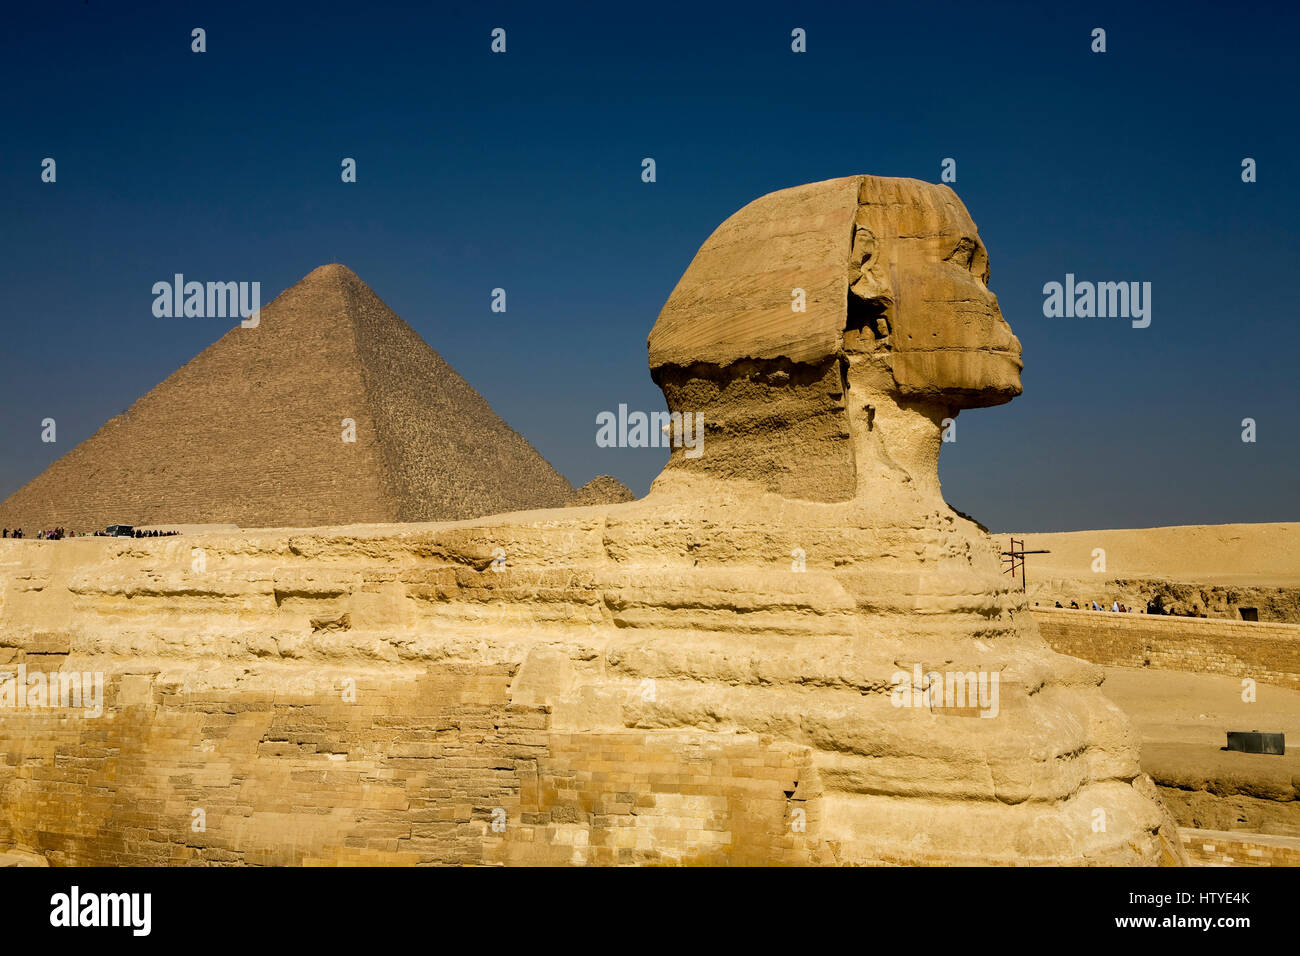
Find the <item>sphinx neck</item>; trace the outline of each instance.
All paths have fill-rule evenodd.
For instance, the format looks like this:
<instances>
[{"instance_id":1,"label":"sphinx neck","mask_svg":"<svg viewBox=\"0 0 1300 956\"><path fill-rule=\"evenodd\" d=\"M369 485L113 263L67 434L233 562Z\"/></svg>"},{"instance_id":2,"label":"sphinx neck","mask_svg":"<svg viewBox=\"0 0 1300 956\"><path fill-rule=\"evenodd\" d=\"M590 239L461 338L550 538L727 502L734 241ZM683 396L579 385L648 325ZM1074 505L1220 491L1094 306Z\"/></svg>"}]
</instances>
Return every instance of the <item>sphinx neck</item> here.
<instances>
[{"instance_id":1,"label":"sphinx neck","mask_svg":"<svg viewBox=\"0 0 1300 956\"><path fill-rule=\"evenodd\" d=\"M938 462L946 419L955 418L955 410L935 402L900 397L889 371L873 363L851 363L845 374L845 401L856 468L856 501L870 505L885 503L901 508L908 501L923 509L943 504L938 472Z\"/></svg>"}]
</instances>

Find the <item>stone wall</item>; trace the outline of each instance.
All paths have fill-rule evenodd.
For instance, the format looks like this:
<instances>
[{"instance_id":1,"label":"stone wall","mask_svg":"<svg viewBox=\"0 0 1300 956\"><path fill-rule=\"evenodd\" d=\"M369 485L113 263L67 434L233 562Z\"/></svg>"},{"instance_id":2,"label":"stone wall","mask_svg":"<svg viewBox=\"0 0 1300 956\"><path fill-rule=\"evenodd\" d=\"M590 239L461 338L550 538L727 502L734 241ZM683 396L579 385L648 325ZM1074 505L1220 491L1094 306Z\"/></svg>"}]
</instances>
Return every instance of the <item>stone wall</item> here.
<instances>
[{"instance_id":1,"label":"stone wall","mask_svg":"<svg viewBox=\"0 0 1300 956\"><path fill-rule=\"evenodd\" d=\"M1300 625L1248 622L1036 607L1031 610L1045 640L1059 652L1104 665L1174 670L1253 678L1261 682L1300 689Z\"/></svg>"},{"instance_id":2,"label":"stone wall","mask_svg":"<svg viewBox=\"0 0 1300 956\"><path fill-rule=\"evenodd\" d=\"M1254 866L1266 867L1277 866L1300 866L1300 837L1291 837L1228 831L1189 829L1182 829L1180 834L1189 863L1198 866L1229 866L1233 867Z\"/></svg>"},{"instance_id":3,"label":"stone wall","mask_svg":"<svg viewBox=\"0 0 1300 956\"><path fill-rule=\"evenodd\" d=\"M807 761L796 749L749 735L721 740L694 733L554 733L546 709L511 706L508 693L514 667L452 664L394 678L391 672L275 666L242 681L218 668L200 686L192 674L109 673L104 715L94 719L67 711L6 716L0 727L0 845L60 865L203 865L753 863L811 863L818 822L805 808ZM59 666L53 655L21 654L29 668Z\"/></svg>"}]
</instances>

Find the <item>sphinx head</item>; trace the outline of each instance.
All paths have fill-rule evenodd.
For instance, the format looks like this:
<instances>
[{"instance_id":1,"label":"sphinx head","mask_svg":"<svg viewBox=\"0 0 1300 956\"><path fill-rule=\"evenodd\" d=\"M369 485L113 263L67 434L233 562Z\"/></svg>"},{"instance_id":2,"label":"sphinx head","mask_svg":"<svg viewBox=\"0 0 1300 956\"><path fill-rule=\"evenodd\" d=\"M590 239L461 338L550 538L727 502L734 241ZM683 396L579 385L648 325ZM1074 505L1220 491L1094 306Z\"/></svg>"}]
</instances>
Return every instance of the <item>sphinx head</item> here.
<instances>
[{"instance_id":1,"label":"sphinx head","mask_svg":"<svg viewBox=\"0 0 1300 956\"><path fill-rule=\"evenodd\" d=\"M964 408L998 405L1020 394L1020 348L988 287L988 256L966 209L950 188L910 180L856 176L777 191L751 203L725 221L703 245L668 300L648 338L652 376L664 391L670 410L704 414L707 444L703 455L693 460L674 452L666 474L681 468L715 477L750 481L788 497L830 501L868 495L882 466L897 467L921 483L937 482L938 441L943 421Z\"/></svg>"},{"instance_id":2,"label":"sphinx head","mask_svg":"<svg viewBox=\"0 0 1300 956\"><path fill-rule=\"evenodd\" d=\"M965 207L950 188L911 180L862 177L853 227L843 352L875 352L890 372L900 396L938 399L955 409L1001 404L1020 394L1021 349L988 287L989 267L987 252Z\"/></svg>"}]
</instances>

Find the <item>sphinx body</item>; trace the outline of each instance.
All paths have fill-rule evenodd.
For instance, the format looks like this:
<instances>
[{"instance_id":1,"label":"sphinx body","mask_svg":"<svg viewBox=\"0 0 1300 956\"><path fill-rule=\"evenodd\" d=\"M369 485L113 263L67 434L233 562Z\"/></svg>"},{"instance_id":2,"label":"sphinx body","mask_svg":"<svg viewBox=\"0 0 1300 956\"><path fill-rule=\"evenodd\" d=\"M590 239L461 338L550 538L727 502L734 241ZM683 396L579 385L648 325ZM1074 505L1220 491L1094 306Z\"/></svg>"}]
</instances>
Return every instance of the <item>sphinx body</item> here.
<instances>
[{"instance_id":1,"label":"sphinx body","mask_svg":"<svg viewBox=\"0 0 1300 956\"><path fill-rule=\"evenodd\" d=\"M987 257L966 211L946 187L861 176L779 191L745 207L716 230L678 284L649 337L651 369L673 412L704 414L707 440L698 458L676 450L647 497L631 503L510 514L456 523L256 531L144 542L72 541L21 552L6 544L0 641L17 661L47 659L108 673L107 726L37 715L0 719L8 761L0 769L0 843L59 862L1150 864L1182 860L1172 823L1143 774L1125 718L1100 692L1101 668L1049 651L985 533L944 504L936 473L943 423L964 408L999 404L1019 394L1020 349L987 287ZM954 675L995 690L996 700L934 692ZM205 833L191 829L192 807L207 807ZM790 307L803 289L806 312Z\"/></svg>"}]
</instances>

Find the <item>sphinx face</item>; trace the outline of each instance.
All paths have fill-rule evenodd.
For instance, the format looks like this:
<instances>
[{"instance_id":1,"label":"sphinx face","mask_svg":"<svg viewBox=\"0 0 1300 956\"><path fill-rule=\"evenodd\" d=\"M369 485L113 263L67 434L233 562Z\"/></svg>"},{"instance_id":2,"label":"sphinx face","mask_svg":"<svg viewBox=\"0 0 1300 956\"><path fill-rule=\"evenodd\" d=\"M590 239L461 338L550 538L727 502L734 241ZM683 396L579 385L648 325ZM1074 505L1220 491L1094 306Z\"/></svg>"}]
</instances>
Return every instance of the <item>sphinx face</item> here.
<instances>
[{"instance_id":1,"label":"sphinx face","mask_svg":"<svg viewBox=\"0 0 1300 956\"><path fill-rule=\"evenodd\" d=\"M898 180L883 180L885 195L880 196L882 180L867 179L858 215L854 247L865 240L867 249L851 291L873 302L887 318L889 360L898 390L907 397L932 399L955 408L991 406L1003 403L1021 393L1021 345L1000 312L997 299L987 286L989 271L988 255L971 218L955 194L945 187L908 181L906 193L899 192Z\"/></svg>"},{"instance_id":2,"label":"sphinx face","mask_svg":"<svg viewBox=\"0 0 1300 956\"><path fill-rule=\"evenodd\" d=\"M936 495L940 423L958 409L1002 404L1021 393L1021 349L987 286L989 258L968 213L951 188L912 180L859 175L784 189L756 199L724 221L701 247L665 304L647 340L651 373L664 392L668 410L703 414L709 443L701 459L673 453L662 477L704 475L723 481L742 480L788 498L833 502L879 494L879 478L901 468Z\"/></svg>"}]
</instances>

